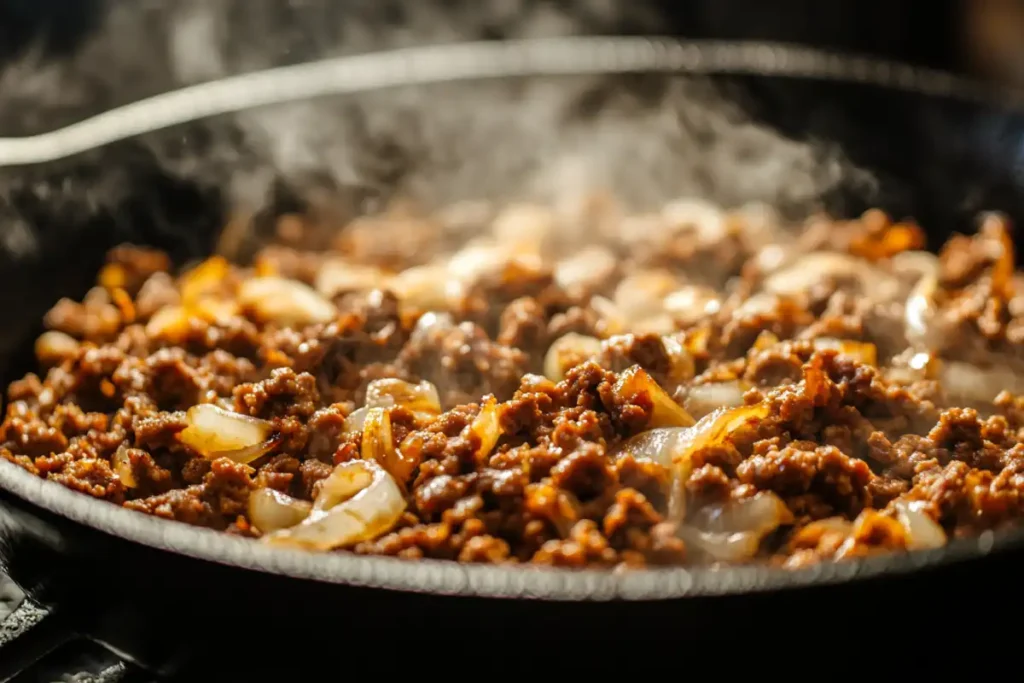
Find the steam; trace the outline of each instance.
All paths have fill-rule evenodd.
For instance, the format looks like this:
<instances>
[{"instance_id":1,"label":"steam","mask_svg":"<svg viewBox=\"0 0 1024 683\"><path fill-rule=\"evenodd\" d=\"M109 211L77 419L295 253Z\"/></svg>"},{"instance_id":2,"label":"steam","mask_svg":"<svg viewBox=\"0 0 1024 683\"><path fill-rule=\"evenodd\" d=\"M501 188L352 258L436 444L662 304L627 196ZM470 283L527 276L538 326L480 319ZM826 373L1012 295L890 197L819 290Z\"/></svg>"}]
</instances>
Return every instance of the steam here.
<instances>
[{"instance_id":1,"label":"steam","mask_svg":"<svg viewBox=\"0 0 1024 683\"><path fill-rule=\"evenodd\" d=\"M147 137L142 143L166 173L222 191L226 213L254 216L274 202L282 187L315 210L339 216L376 208L394 196L410 197L429 207L460 199L566 201L592 190L609 190L635 208L652 207L678 197L699 196L728 207L752 201L765 202L798 214L819 210L822 196L852 177L871 182L833 149L788 139L750 119L730 94L708 82L685 77L619 77L540 78L398 89L354 98L330 98L258 109ZM657 33L664 20L652 6L601 0L575 0L565 3L489 0L403 2L399 0L216 0L183 0L173 3L110 3L105 28L72 62L47 65L26 59L0 78L0 134L27 134L49 129L126 102L177 87L269 67L346 54L491 37L524 38L627 31ZM101 181L85 187L81 203L92 211L112 207L125 193ZM16 230L5 233L7 251L25 253L39 244ZM12 190L0 185L0 199ZM24 180L11 185L25 192Z\"/></svg>"}]
</instances>

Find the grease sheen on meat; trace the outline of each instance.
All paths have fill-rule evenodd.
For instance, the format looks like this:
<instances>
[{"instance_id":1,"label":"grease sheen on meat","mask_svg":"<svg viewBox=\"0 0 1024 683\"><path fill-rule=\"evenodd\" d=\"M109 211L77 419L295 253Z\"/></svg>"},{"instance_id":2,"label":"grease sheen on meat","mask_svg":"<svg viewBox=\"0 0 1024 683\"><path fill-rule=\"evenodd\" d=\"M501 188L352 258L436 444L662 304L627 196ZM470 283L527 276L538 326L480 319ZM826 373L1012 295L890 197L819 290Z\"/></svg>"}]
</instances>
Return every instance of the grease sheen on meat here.
<instances>
[{"instance_id":1,"label":"grease sheen on meat","mask_svg":"<svg viewBox=\"0 0 1024 683\"><path fill-rule=\"evenodd\" d=\"M175 275L165 255L139 247L119 246L83 301L60 300L45 318L49 330L36 343L39 371L11 384L0 436L0 456L43 478L132 510L286 546L468 562L610 567L767 562L789 566L943 545L950 539L1012 524L1024 513L1024 315L1024 296L1006 223L989 215L974 235L953 237L936 256L923 251L922 231L873 211L854 221L813 220L796 227L751 211L723 212L692 201L644 215L569 216L543 206L515 206L480 216L478 236L454 253L445 251L447 214L364 217L326 252L269 246L246 268L215 257ZM416 234L417 249L396 249L396 221ZM584 250L573 239L589 221L595 226Z\"/></svg>"}]
</instances>

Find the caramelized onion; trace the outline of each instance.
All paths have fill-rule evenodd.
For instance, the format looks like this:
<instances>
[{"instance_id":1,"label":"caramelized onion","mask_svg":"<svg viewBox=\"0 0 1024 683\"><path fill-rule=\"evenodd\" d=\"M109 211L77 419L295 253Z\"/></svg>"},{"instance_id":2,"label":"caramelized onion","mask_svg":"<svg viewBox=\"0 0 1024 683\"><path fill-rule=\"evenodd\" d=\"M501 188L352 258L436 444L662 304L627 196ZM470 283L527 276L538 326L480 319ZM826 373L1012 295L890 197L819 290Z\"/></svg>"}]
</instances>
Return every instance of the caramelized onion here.
<instances>
[{"instance_id":1,"label":"caramelized onion","mask_svg":"<svg viewBox=\"0 0 1024 683\"><path fill-rule=\"evenodd\" d=\"M622 401L628 401L639 394L646 394L654 405L648 424L648 428L669 427L687 427L695 424L695 419L681 406L673 400L671 396L639 366L635 365L620 374L619 378L614 388L614 392Z\"/></svg>"},{"instance_id":2,"label":"caramelized onion","mask_svg":"<svg viewBox=\"0 0 1024 683\"><path fill-rule=\"evenodd\" d=\"M194 305L202 298L207 296L221 288L231 271L230 263L221 256L213 256L193 268L182 276L180 289L181 299L186 307L190 307Z\"/></svg>"},{"instance_id":3,"label":"caramelized onion","mask_svg":"<svg viewBox=\"0 0 1024 683\"><path fill-rule=\"evenodd\" d=\"M497 401L494 396L487 396L484 401L478 414L464 432L465 436L475 436L479 442L475 455L477 462L482 462L492 453L502 434Z\"/></svg>"},{"instance_id":4,"label":"caramelized onion","mask_svg":"<svg viewBox=\"0 0 1024 683\"><path fill-rule=\"evenodd\" d=\"M673 469L674 481L670 495L668 515L670 520L682 523L687 513L685 485L693 469L692 455L708 445L726 442L731 434L744 426L756 424L771 413L768 404L760 403L729 409L720 409L707 415L690 428L664 428L647 430L627 440L619 449L619 453L627 453L637 459L648 459Z\"/></svg>"},{"instance_id":5,"label":"caramelized onion","mask_svg":"<svg viewBox=\"0 0 1024 683\"><path fill-rule=\"evenodd\" d=\"M361 456L363 460L373 461L379 464L401 484L408 480L419 463L418 459L407 456L395 446L393 436L389 409L375 407L368 409L364 420L361 444Z\"/></svg>"},{"instance_id":6,"label":"caramelized onion","mask_svg":"<svg viewBox=\"0 0 1024 683\"><path fill-rule=\"evenodd\" d=\"M130 488L136 488L138 483L134 476L133 470L127 448L123 443L110 458L111 468L125 487Z\"/></svg>"},{"instance_id":7,"label":"caramelized onion","mask_svg":"<svg viewBox=\"0 0 1024 683\"><path fill-rule=\"evenodd\" d=\"M324 481L308 517L295 526L277 531L261 538L264 542L274 545L323 551L350 546L376 538L395 527L405 510L406 502L398 485L388 472L373 461L357 460L339 464Z\"/></svg>"},{"instance_id":8,"label":"caramelized onion","mask_svg":"<svg viewBox=\"0 0 1024 683\"><path fill-rule=\"evenodd\" d=\"M263 488L253 492L250 496L248 504L249 519L263 534L267 534L297 525L307 517L312 509L312 503L294 498L275 490L267 488Z\"/></svg>"},{"instance_id":9,"label":"caramelized onion","mask_svg":"<svg viewBox=\"0 0 1024 683\"><path fill-rule=\"evenodd\" d=\"M172 305L161 308L152 315L145 328L148 336L155 338L175 339L185 334L189 328L189 318L187 310L182 306Z\"/></svg>"},{"instance_id":10,"label":"caramelized onion","mask_svg":"<svg viewBox=\"0 0 1024 683\"><path fill-rule=\"evenodd\" d=\"M947 539L944 529L924 511L924 503L920 501L910 501L898 500L893 503L897 519L906 532L908 549L931 549L945 546Z\"/></svg>"},{"instance_id":11,"label":"caramelized onion","mask_svg":"<svg viewBox=\"0 0 1024 683\"><path fill-rule=\"evenodd\" d=\"M337 315L335 307L312 288L298 281L272 276L250 278L243 283L239 290L239 301L263 321L285 326L298 326L332 321Z\"/></svg>"},{"instance_id":12,"label":"caramelized onion","mask_svg":"<svg viewBox=\"0 0 1024 683\"><path fill-rule=\"evenodd\" d=\"M178 434L178 440L210 459L224 457L244 464L250 462L269 452L277 445L279 438L274 437L272 424L260 419L228 411L211 404L202 404L190 408L186 415L187 427Z\"/></svg>"},{"instance_id":13,"label":"caramelized onion","mask_svg":"<svg viewBox=\"0 0 1024 683\"><path fill-rule=\"evenodd\" d=\"M818 350L832 349L836 350L841 354L849 357L867 365L877 366L877 349L873 344L848 340L842 340L834 338L821 337L813 340L813 346Z\"/></svg>"},{"instance_id":14,"label":"caramelized onion","mask_svg":"<svg viewBox=\"0 0 1024 683\"><path fill-rule=\"evenodd\" d=\"M568 370L598 355L602 349L601 341L594 337L573 333L567 333L553 342L546 353L544 360L544 373L547 378L555 382L562 381Z\"/></svg>"},{"instance_id":15,"label":"caramelized onion","mask_svg":"<svg viewBox=\"0 0 1024 683\"><path fill-rule=\"evenodd\" d=\"M392 378L385 378L370 382L366 391L366 406L370 408L383 408L402 407L418 415L429 416L435 416L441 413L441 405L438 391L434 385L426 381L415 384Z\"/></svg>"}]
</instances>

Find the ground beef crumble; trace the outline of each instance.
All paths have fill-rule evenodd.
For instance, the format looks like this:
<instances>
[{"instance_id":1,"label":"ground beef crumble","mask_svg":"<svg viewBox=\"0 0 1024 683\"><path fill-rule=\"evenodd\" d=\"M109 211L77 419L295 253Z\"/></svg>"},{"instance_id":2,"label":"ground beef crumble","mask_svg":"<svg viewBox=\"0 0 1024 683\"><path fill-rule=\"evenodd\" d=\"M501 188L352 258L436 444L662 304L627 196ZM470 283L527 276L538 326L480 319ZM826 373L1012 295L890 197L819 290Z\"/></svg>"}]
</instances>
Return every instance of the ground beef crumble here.
<instances>
[{"instance_id":1,"label":"ground beef crumble","mask_svg":"<svg viewBox=\"0 0 1024 683\"><path fill-rule=\"evenodd\" d=\"M610 240L600 280L524 249L522 240L489 250L471 245L449 262L460 267L457 278L420 248L398 248L404 237L359 226L358 239L339 240L333 251L304 252L294 246L268 246L251 269L214 258L177 276L165 254L127 244L112 251L96 285L82 301L60 300L46 317L37 371L8 386L6 415L0 425L0 457L86 495L151 515L255 538L267 536L250 518L254 492L270 490L299 501L320 500L336 467L362 459L381 445L371 442L368 403L381 400L382 386L418 387L433 408L397 398L371 406L385 414L391 456L377 458L405 498L405 509L384 529L337 549L407 558L438 558L472 563L537 563L557 567L631 567L762 561L786 567L931 546L1012 523L1024 515L1024 282L1015 272L1008 226L987 217L976 235L951 238L938 257L915 251L924 243L918 228L877 213L831 225L816 219L796 240L780 228L753 236L734 215L709 221L711 226L677 220L663 230ZM185 438L195 406L208 404L262 427L260 451L218 450L211 454Z\"/></svg>"}]
</instances>

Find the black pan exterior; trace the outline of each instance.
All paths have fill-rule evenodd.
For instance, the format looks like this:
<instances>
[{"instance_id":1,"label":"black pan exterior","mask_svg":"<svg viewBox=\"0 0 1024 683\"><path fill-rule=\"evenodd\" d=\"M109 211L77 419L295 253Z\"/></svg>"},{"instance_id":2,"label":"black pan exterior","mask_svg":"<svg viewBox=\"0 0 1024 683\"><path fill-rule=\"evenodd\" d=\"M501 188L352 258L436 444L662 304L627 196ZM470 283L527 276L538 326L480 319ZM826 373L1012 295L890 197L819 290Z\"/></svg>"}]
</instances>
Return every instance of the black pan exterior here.
<instances>
[{"instance_id":1,"label":"black pan exterior","mask_svg":"<svg viewBox=\"0 0 1024 683\"><path fill-rule=\"evenodd\" d=\"M331 636L358 639L393 627L395 610L420 633L447 632L485 638L548 624L553 631L570 614L577 637L608 638L622 623L673 624L672 638L696 644L726 629L764 630L763 622L748 615L816 614L841 608L866 618L896 598L926 623L948 608L935 598L935 584L967 585L980 579L995 586L1024 556L1024 534L986 534L933 551L830 564L794 573L758 567L719 570L658 570L620 574L467 566L451 563L272 550L257 543L134 513L42 481L6 461L0 461L0 556L12 575L43 602L61 604L94 601L143 607L155 616L144 629L132 627L131 620L87 626L140 658L164 662L175 631L205 640L204 628L218 628L217 642L236 637L215 620L190 618L179 607L192 604L205 613L231 614L233 623L288 623L298 611L314 609L330 614L360 613L362 620L350 629L339 621ZM934 245L956 230L970 230L978 210L997 210L1024 221L1024 184L1019 173L1024 141L1024 115L998 105L927 96L860 84L749 76L713 79L751 113L789 135L828 141L878 180L874 187L841 183L830 190L826 203L837 214L854 214L871 205L922 220ZM14 275L0 291L5 312L2 373L4 382L30 371L31 346L43 313L59 295L82 295L106 249L126 240L172 248L180 261L210 252L214 225L222 224L224 203L215 188L167 169L141 146L129 142L45 168L5 169L1 178L0 221L19 221L41 238L28 256L0 250L0 271ZM121 168L123 183L113 195L102 193L111 185L102 168ZM652 88L639 77L613 80L615 87ZM40 202L39 186L49 186L60 202ZM193 131L183 138L201 147L202 137ZM481 601L487 601L487 621L479 620ZM153 634L154 622L169 632Z\"/></svg>"}]
</instances>

